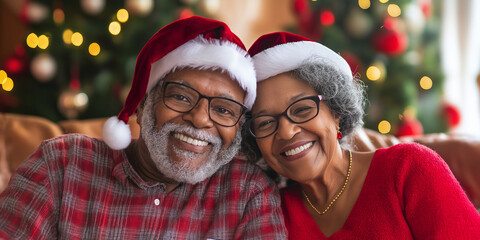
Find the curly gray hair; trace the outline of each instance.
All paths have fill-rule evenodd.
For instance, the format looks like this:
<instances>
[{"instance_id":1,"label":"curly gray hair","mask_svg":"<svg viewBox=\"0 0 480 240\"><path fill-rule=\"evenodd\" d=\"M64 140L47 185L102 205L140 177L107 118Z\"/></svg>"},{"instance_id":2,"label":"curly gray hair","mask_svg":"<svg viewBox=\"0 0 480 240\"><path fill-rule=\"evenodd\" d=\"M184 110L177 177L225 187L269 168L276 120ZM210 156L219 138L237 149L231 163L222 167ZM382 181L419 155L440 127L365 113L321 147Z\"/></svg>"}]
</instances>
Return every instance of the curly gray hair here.
<instances>
[{"instance_id":1,"label":"curly gray hair","mask_svg":"<svg viewBox=\"0 0 480 240\"><path fill-rule=\"evenodd\" d=\"M314 59L310 59L303 64L298 68L290 72L293 77L306 82L313 87L316 92L324 97L324 101L329 108L333 115L340 118L339 124L340 130L343 136L346 137L353 132L358 127L363 126L364 107L366 102L365 97L365 84L357 78L349 79L343 75L335 68L329 65L311 63L314 62L319 62Z\"/></svg>"}]
</instances>

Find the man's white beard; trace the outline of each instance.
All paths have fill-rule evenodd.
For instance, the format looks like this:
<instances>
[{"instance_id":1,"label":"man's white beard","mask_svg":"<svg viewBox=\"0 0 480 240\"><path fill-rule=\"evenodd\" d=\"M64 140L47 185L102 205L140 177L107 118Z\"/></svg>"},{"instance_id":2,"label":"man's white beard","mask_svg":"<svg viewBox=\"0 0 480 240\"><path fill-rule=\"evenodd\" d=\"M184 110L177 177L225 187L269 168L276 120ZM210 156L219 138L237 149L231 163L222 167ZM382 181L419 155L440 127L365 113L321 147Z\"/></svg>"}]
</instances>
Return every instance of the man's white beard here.
<instances>
[{"instance_id":1,"label":"man's white beard","mask_svg":"<svg viewBox=\"0 0 480 240\"><path fill-rule=\"evenodd\" d=\"M200 182L213 175L218 169L232 160L238 152L240 148L241 138L240 129L236 132L235 137L231 145L226 149L222 151L222 142L221 138L202 130L186 125L182 125L168 122L163 125L162 129L158 131L156 125L153 108L153 94L148 95L143 111L141 133L151 157L157 168L163 175L178 182L184 182L192 184ZM189 163L194 159L199 157L203 158L205 154L200 154L178 148L174 145L169 143L169 139L173 132L183 133L194 138L209 142L211 146L210 153L204 163L196 168L192 168ZM168 153L168 147L170 144L177 157L183 159L179 161L174 161Z\"/></svg>"}]
</instances>

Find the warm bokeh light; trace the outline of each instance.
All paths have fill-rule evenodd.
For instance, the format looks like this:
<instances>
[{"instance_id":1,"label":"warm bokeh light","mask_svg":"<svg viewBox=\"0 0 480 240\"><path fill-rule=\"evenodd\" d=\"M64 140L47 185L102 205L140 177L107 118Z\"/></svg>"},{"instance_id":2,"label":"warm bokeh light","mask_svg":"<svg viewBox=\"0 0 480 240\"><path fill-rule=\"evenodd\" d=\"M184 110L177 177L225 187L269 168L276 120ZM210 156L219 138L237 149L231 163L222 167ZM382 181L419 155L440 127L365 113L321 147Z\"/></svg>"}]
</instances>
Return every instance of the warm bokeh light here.
<instances>
[{"instance_id":1,"label":"warm bokeh light","mask_svg":"<svg viewBox=\"0 0 480 240\"><path fill-rule=\"evenodd\" d=\"M410 118L416 118L416 114L417 112L415 107L413 106L408 106L404 109L403 116Z\"/></svg>"},{"instance_id":2,"label":"warm bokeh light","mask_svg":"<svg viewBox=\"0 0 480 240\"><path fill-rule=\"evenodd\" d=\"M115 21L114 21L109 24L109 32L113 35L117 35L119 34L121 30L121 26L119 22Z\"/></svg>"},{"instance_id":3,"label":"warm bokeh light","mask_svg":"<svg viewBox=\"0 0 480 240\"><path fill-rule=\"evenodd\" d=\"M76 32L72 34L71 40L72 44L76 46L80 46L83 42L83 37L81 33L77 32Z\"/></svg>"},{"instance_id":4,"label":"warm bokeh light","mask_svg":"<svg viewBox=\"0 0 480 240\"><path fill-rule=\"evenodd\" d=\"M99 45L99 44L94 42L89 45L89 50L88 48L89 53L93 56L97 56L100 53L101 49Z\"/></svg>"},{"instance_id":5,"label":"warm bokeh light","mask_svg":"<svg viewBox=\"0 0 480 240\"><path fill-rule=\"evenodd\" d=\"M358 0L358 4L360 8L365 9L366 9L370 8L371 4L370 0Z\"/></svg>"},{"instance_id":6,"label":"warm bokeh light","mask_svg":"<svg viewBox=\"0 0 480 240\"><path fill-rule=\"evenodd\" d=\"M38 38L36 34L34 33L30 33L27 37L26 42L28 47L29 46L31 48L36 48L38 44Z\"/></svg>"},{"instance_id":7,"label":"warm bokeh light","mask_svg":"<svg viewBox=\"0 0 480 240\"><path fill-rule=\"evenodd\" d=\"M382 75L381 69L376 66L372 65L367 69L366 74L367 78L372 81L376 81L380 79Z\"/></svg>"},{"instance_id":8,"label":"warm bokeh light","mask_svg":"<svg viewBox=\"0 0 480 240\"><path fill-rule=\"evenodd\" d=\"M384 134L388 134L391 130L391 125L388 121L384 120L382 120L378 125L378 129L380 133Z\"/></svg>"},{"instance_id":9,"label":"warm bokeh light","mask_svg":"<svg viewBox=\"0 0 480 240\"><path fill-rule=\"evenodd\" d=\"M433 85L432 79L431 78L427 76L423 76L420 80L419 84L422 89L427 90L431 89Z\"/></svg>"},{"instance_id":10,"label":"warm bokeh light","mask_svg":"<svg viewBox=\"0 0 480 240\"><path fill-rule=\"evenodd\" d=\"M129 18L129 14L127 10L125 9L121 9L117 11L117 18L119 22L123 23L127 22Z\"/></svg>"},{"instance_id":11,"label":"warm bokeh light","mask_svg":"<svg viewBox=\"0 0 480 240\"><path fill-rule=\"evenodd\" d=\"M63 41L67 44L71 44L72 42L72 37L73 33L70 29L66 29L63 33Z\"/></svg>"},{"instance_id":12,"label":"warm bokeh light","mask_svg":"<svg viewBox=\"0 0 480 240\"><path fill-rule=\"evenodd\" d=\"M390 0L379 0L380 3L386 3Z\"/></svg>"},{"instance_id":13,"label":"warm bokeh light","mask_svg":"<svg viewBox=\"0 0 480 240\"><path fill-rule=\"evenodd\" d=\"M46 49L49 45L49 40L47 36L43 35L42 35L38 37L38 47L41 49Z\"/></svg>"},{"instance_id":14,"label":"warm bokeh light","mask_svg":"<svg viewBox=\"0 0 480 240\"><path fill-rule=\"evenodd\" d=\"M7 77L8 77L6 72L4 70L0 70L0 84L2 84L6 81Z\"/></svg>"},{"instance_id":15,"label":"warm bokeh light","mask_svg":"<svg viewBox=\"0 0 480 240\"><path fill-rule=\"evenodd\" d=\"M13 89L14 85L13 80L10 78L8 76L2 85L2 88L6 91L11 91Z\"/></svg>"},{"instance_id":16,"label":"warm bokeh light","mask_svg":"<svg viewBox=\"0 0 480 240\"><path fill-rule=\"evenodd\" d=\"M65 16L63 10L59 8L56 8L53 13L53 18L54 22L58 25L63 23L65 18Z\"/></svg>"},{"instance_id":17,"label":"warm bokeh light","mask_svg":"<svg viewBox=\"0 0 480 240\"><path fill-rule=\"evenodd\" d=\"M401 10L399 6L395 4L389 4L388 8L387 9L388 14L392 17L397 17L401 15Z\"/></svg>"}]
</instances>

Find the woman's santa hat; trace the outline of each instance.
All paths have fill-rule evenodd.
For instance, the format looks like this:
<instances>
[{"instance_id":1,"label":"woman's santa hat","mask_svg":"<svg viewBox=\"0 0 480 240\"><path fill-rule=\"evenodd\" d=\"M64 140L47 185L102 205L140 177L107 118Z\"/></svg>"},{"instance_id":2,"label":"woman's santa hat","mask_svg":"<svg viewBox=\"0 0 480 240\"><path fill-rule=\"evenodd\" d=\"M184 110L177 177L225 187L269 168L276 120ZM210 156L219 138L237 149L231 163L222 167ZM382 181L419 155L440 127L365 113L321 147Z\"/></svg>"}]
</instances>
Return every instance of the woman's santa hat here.
<instances>
[{"instance_id":1,"label":"woman's santa hat","mask_svg":"<svg viewBox=\"0 0 480 240\"><path fill-rule=\"evenodd\" d=\"M256 81L253 63L242 42L229 28L225 23L196 16L178 20L160 29L146 44L138 55L131 88L123 108L118 116L109 118L103 128L103 139L112 149L124 149L131 143L131 133L127 123L129 118L135 111L138 105L146 94L167 74L178 68L188 67L198 69L218 69L224 71L230 75L232 79L236 80L246 93L244 103L250 109L256 97Z\"/></svg>"},{"instance_id":2,"label":"woman's santa hat","mask_svg":"<svg viewBox=\"0 0 480 240\"><path fill-rule=\"evenodd\" d=\"M266 34L257 39L248 51L254 62L258 82L282 73L294 70L305 64L319 64L331 66L337 70L348 79L353 80L352 72L347 62L341 56L325 46L308 38L298 35L286 32L276 32L274 33Z\"/></svg>"}]
</instances>

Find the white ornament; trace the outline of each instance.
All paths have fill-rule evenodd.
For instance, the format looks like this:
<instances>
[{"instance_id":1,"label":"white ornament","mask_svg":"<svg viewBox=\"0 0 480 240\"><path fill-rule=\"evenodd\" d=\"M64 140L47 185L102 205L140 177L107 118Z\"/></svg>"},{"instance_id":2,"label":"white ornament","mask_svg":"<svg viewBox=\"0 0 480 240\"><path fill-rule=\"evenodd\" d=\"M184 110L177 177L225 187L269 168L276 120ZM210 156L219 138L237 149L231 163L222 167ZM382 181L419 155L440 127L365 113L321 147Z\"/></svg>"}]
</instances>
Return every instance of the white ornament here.
<instances>
[{"instance_id":1,"label":"white ornament","mask_svg":"<svg viewBox=\"0 0 480 240\"><path fill-rule=\"evenodd\" d=\"M57 66L56 62L51 55L50 55L46 53L43 53L38 55L32 60L30 68L33 75L38 81L42 82L46 82L52 79L55 75L57 71Z\"/></svg>"},{"instance_id":2,"label":"white ornament","mask_svg":"<svg viewBox=\"0 0 480 240\"><path fill-rule=\"evenodd\" d=\"M66 117L69 119L77 118L79 114L86 110L88 106L88 97L85 93L77 91L67 90L62 93L59 97L58 102L58 108L61 113Z\"/></svg>"},{"instance_id":3,"label":"white ornament","mask_svg":"<svg viewBox=\"0 0 480 240\"><path fill-rule=\"evenodd\" d=\"M105 5L105 0L82 0L81 3L81 5L84 11L89 14L93 15L97 15L98 14L104 9Z\"/></svg>"},{"instance_id":4,"label":"white ornament","mask_svg":"<svg viewBox=\"0 0 480 240\"><path fill-rule=\"evenodd\" d=\"M39 3L35 2L29 2L27 6L25 10L26 10L26 17L27 15L29 21L35 23L41 22L42 21L48 16L49 12L48 8L45 6Z\"/></svg>"},{"instance_id":5,"label":"white ornament","mask_svg":"<svg viewBox=\"0 0 480 240\"><path fill-rule=\"evenodd\" d=\"M137 14L143 16L147 15L152 11L153 7L153 1L151 0L127 0L126 3L126 9L133 14Z\"/></svg>"},{"instance_id":6,"label":"white ornament","mask_svg":"<svg viewBox=\"0 0 480 240\"><path fill-rule=\"evenodd\" d=\"M363 10L357 9L353 9L347 16L344 23L345 27L349 34L350 34L355 37L360 38L364 37L369 34L372 30L373 24L373 22L367 14L365 14Z\"/></svg>"},{"instance_id":7,"label":"white ornament","mask_svg":"<svg viewBox=\"0 0 480 240\"><path fill-rule=\"evenodd\" d=\"M424 28L425 24L425 17L423 13L419 7L415 4L410 4L405 8L404 12L404 16L406 20L408 30L413 33L417 33L421 32Z\"/></svg>"}]
</instances>

